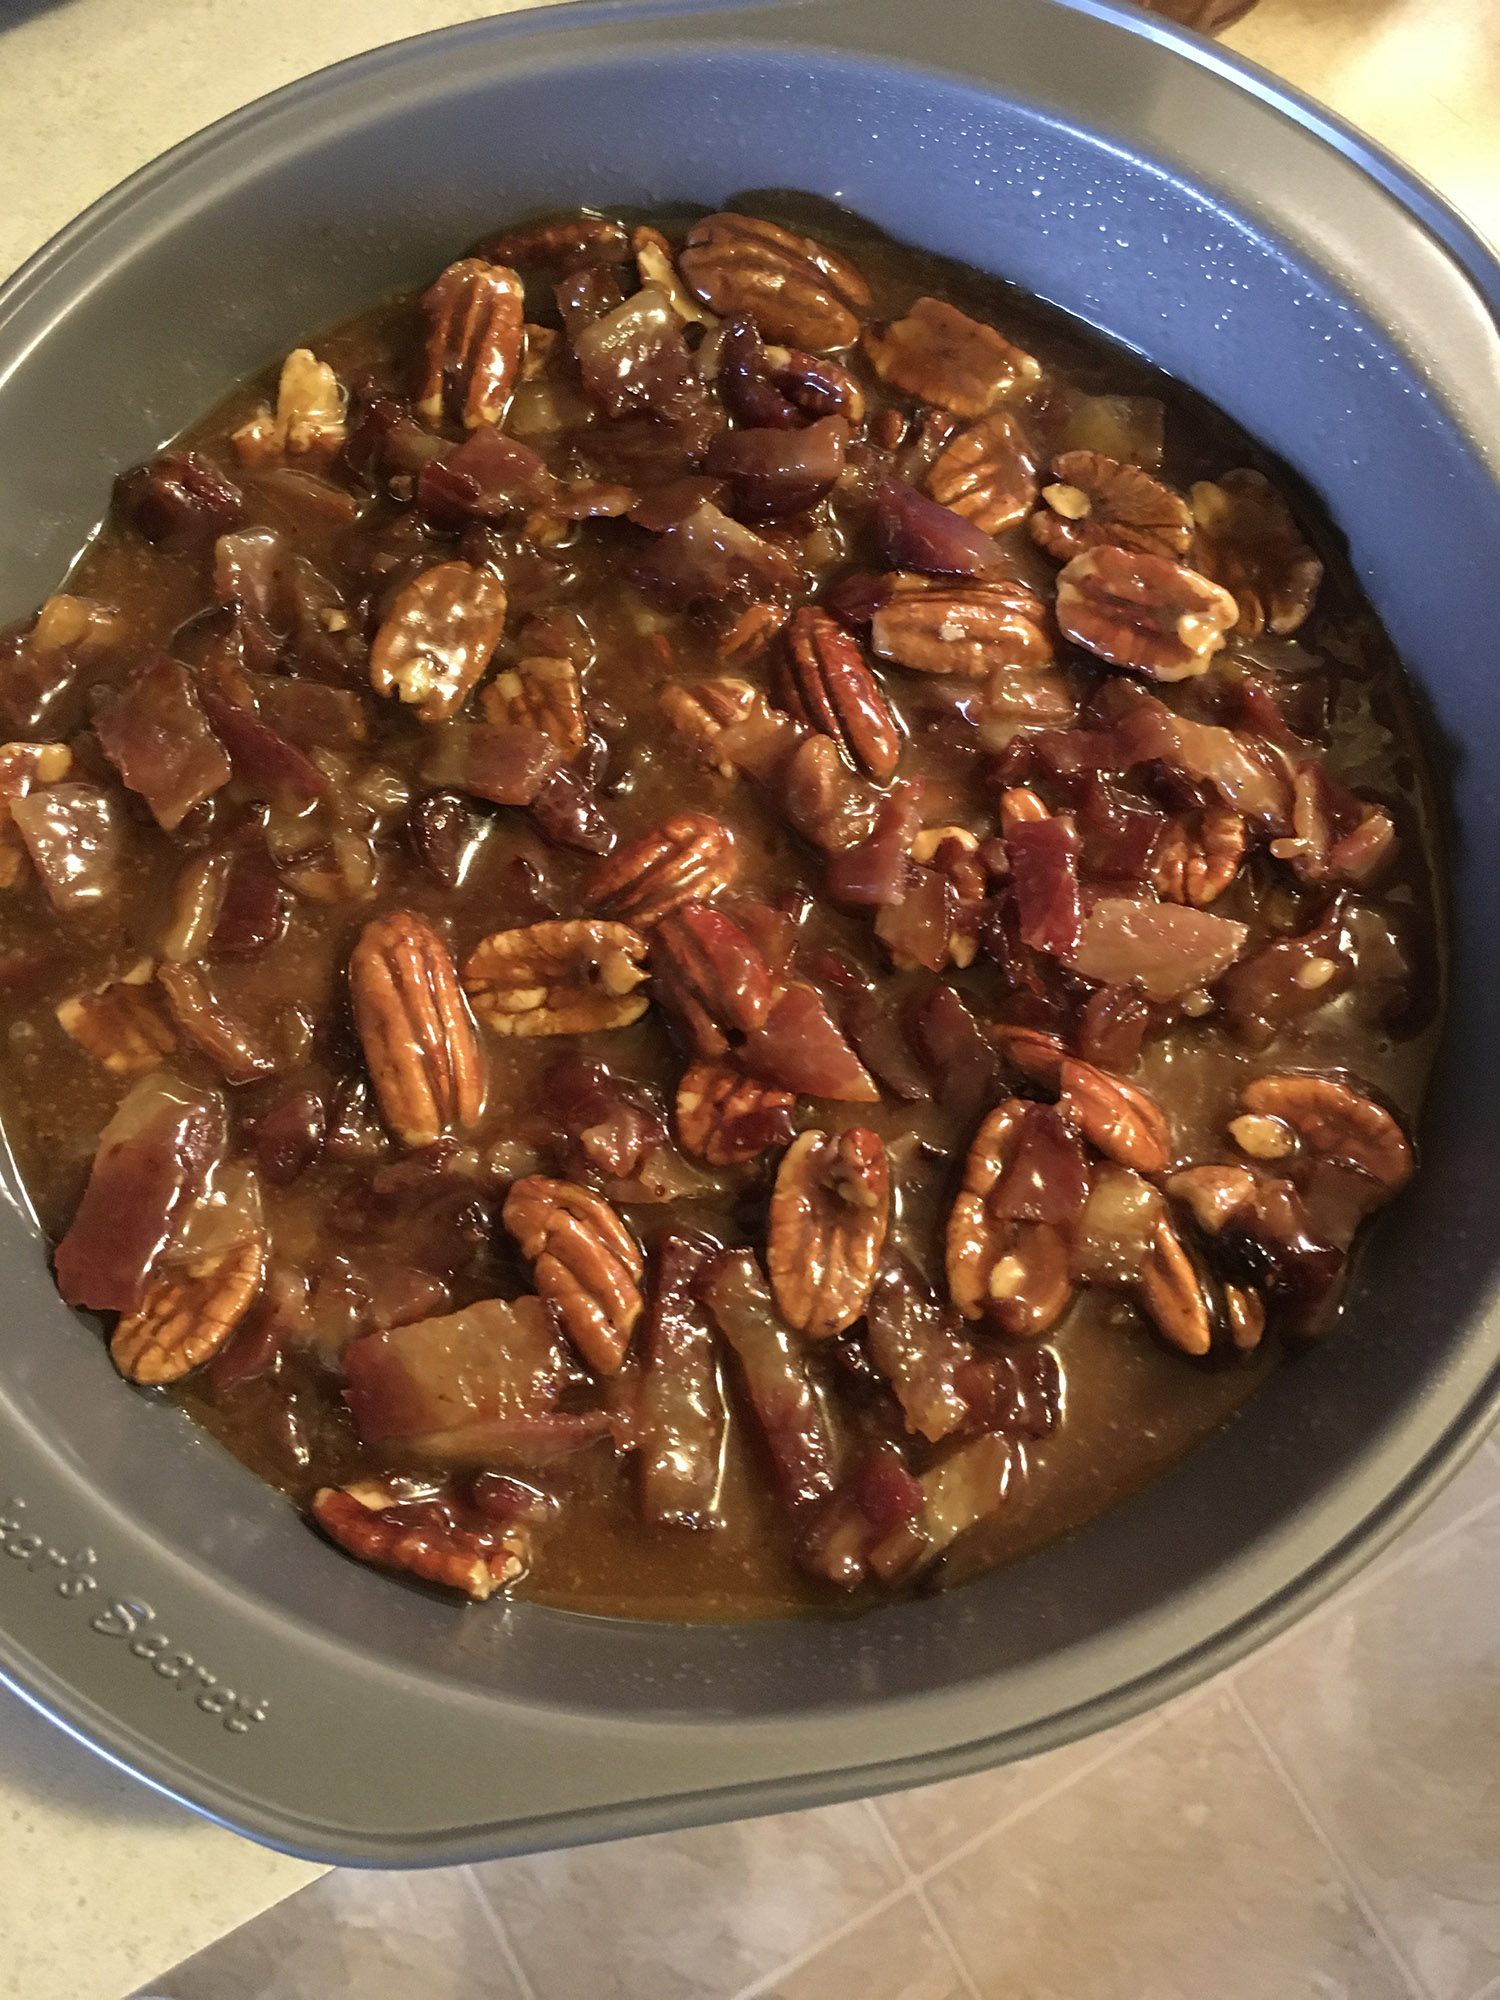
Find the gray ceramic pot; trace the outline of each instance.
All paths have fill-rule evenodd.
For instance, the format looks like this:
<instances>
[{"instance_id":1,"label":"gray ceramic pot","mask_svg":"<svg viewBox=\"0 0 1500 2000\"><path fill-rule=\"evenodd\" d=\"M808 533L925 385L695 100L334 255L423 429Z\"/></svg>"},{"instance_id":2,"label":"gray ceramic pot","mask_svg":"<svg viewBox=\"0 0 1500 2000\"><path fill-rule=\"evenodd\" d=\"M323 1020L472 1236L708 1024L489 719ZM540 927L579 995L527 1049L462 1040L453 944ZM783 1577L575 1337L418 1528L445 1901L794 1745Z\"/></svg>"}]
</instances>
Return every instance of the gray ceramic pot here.
<instances>
[{"instance_id":1,"label":"gray ceramic pot","mask_svg":"<svg viewBox=\"0 0 1500 2000\"><path fill-rule=\"evenodd\" d=\"M316 1858L408 1864L467 1858L803 1804L941 1777L1035 1751L1116 1720L1212 1672L1307 1608L1397 1530L1482 1437L1500 1398L1493 1294L1500 1237L1491 1164L1500 1111L1493 1005L1500 949L1500 661L1500 345L1493 320L1500 270L1432 195L1354 136L1208 45L1096 0L810 0L812 4L558 8L401 43L273 96L166 156L68 229L0 294L0 618L20 614L52 588L102 508L113 471L146 455L240 376L385 291L423 279L487 226L541 205L705 201L774 184L840 199L902 238L1004 274L1130 344L1219 403L1320 491L1426 697L1453 808L1457 950L1448 1047L1423 1137L1425 1171L1384 1222L1337 1339L1274 1378L1237 1422L1143 1492L1063 1542L949 1595L848 1621L697 1627L603 1621L521 1605L463 1609L351 1564L175 1411L122 1388L96 1332L63 1309L15 1177L0 1222L8 1316L0 1372L0 1663L13 1686L113 1759L234 1826Z\"/></svg>"}]
</instances>

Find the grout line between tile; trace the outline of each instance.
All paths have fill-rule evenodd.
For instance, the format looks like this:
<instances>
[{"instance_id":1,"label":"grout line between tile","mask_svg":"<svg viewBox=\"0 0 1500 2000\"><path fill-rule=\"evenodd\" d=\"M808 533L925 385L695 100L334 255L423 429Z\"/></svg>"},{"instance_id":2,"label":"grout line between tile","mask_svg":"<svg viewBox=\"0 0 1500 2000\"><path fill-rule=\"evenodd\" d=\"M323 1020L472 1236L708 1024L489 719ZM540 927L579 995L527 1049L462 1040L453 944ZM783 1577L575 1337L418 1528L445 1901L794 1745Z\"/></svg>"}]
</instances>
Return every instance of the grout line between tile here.
<instances>
[{"instance_id":1,"label":"grout line between tile","mask_svg":"<svg viewBox=\"0 0 1500 2000\"><path fill-rule=\"evenodd\" d=\"M907 1883L933 1934L940 1941L967 2000L983 2000L972 1976L923 1884L918 1882L890 1827L874 1801L867 1799L863 1803L896 1867Z\"/></svg>"},{"instance_id":2,"label":"grout line between tile","mask_svg":"<svg viewBox=\"0 0 1500 2000\"><path fill-rule=\"evenodd\" d=\"M1284 1758L1280 1755L1254 1715L1237 1684L1231 1679L1228 1685L1229 1697L1270 1767L1329 1856L1371 1930L1388 1955L1415 2000L1437 2000L1406 1960L1364 1891L1340 1847L1319 1818Z\"/></svg>"},{"instance_id":3,"label":"grout line between tile","mask_svg":"<svg viewBox=\"0 0 1500 2000\"><path fill-rule=\"evenodd\" d=\"M470 1892L477 1900L483 1915L493 1931L509 1970L524 2000L537 2000L536 1991L518 1956L501 1913L471 1867L466 1867L464 1871Z\"/></svg>"},{"instance_id":4,"label":"grout line between tile","mask_svg":"<svg viewBox=\"0 0 1500 2000\"><path fill-rule=\"evenodd\" d=\"M733 1996L733 2000L758 2000L772 1989L776 1982L805 1965L827 1948L851 1935L865 1923L883 1914L912 1893L912 1882L909 1876L894 1888L802 1950L754 1979Z\"/></svg>"}]
</instances>

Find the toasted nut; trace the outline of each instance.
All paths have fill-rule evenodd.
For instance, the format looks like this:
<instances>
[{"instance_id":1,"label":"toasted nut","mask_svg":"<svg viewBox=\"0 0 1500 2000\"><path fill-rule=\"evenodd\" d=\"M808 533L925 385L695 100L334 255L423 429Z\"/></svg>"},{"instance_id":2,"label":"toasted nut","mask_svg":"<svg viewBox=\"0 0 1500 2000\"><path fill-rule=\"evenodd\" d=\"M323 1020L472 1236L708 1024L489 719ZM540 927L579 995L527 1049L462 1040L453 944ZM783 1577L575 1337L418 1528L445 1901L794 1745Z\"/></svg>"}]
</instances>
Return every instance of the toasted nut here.
<instances>
[{"instance_id":1,"label":"toasted nut","mask_svg":"<svg viewBox=\"0 0 1500 2000\"><path fill-rule=\"evenodd\" d=\"M501 672L484 688L481 699L486 720L495 725L518 724L538 728L556 744L566 759L575 756L588 738L577 668L571 659L531 656L518 660L514 669Z\"/></svg>"},{"instance_id":2,"label":"toasted nut","mask_svg":"<svg viewBox=\"0 0 1500 2000\"><path fill-rule=\"evenodd\" d=\"M1000 801L1002 832L1009 833L1014 826L1051 817L1048 809L1036 793L1027 788L1015 787L1003 791Z\"/></svg>"},{"instance_id":3,"label":"toasted nut","mask_svg":"<svg viewBox=\"0 0 1500 2000\"><path fill-rule=\"evenodd\" d=\"M723 911L690 902L677 908L655 927L651 943L651 965L663 1000L682 1023L699 1054L711 1057L727 1054L729 1032L747 1036L765 1021L775 993L766 960L754 940Z\"/></svg>"},{"instance_id":4,"label":"toasted nut","mask_svg":"<svg viewBox=\"0 0 1500 2000\"><path fill-rule=\"evenodd\" d=\"M301 347L288 355L280 373L276 411L266 409L233 434L232 441L241 457L254 465L282 455L330 458L345 439L345 401L335 374L330 365L318 361L312 351Z\"/></svg>"},{"instance_id":5,"label":"toasted nut","mask_svg":"<svg viewBox=\"0 0 1500 2000\"><path fill-rule=\"evenodd\" d=\"M1247 824L1240 815L1226 809L1211 808L1170 824L1153 864L1152 883L1161 899L1201 908L1207 907L1232 884L1247 848Z\"/></svg>"},{"instance_id":6,"label":"toasted nut","mask_svg":"<svg viewBox=\"0 0 1500 2000\"><path fill-rule=\"evenodd\" d=\"M630 243L641 284L655 286L667 297L676 315L687 324L697 324L711 330L719 325L719 319L696 301L686 289L679 278L668 239L657 229L643 225L632 233Z\"/></svg>"},{"instance_id":7,"label":"toasted nut","mask_svg":"<svg viewBox=\"0 0 1500 2000\"><path fill-rule=\"evenodd\" d=\"M1193 544L1193 516L1185 500L1135 464L1123 463L1098 451L1075 451L1062 454L1052 462L1056 484L1043 489L1044 506L1031 517L1030 530L1034 542L1064 564L1088 549L1107 544L1178 560L1187 559Z\"/></svg>"},{"instance_id":8,"label":"toasted nut","mask_svg":"<svg viewBox=\"0 0 1500 2000\"><path fill-rule=\"evenodd\" d=\"M1205 1356L1212 1346L1212 1318L1209 1304L1196 1270L1171 1225L1165 1218L1159 1220L1150 1254L1135 1286L1137 1297L1165 1339L1189 1355Z\"/></svg>"},{"instance_id":9,"label":"toasted nut","mask_svg":"<svg viewBox=\"0 0 1500 2000\"><path fill-rule=\"evenodd\" d=\"M1060 1104L1069 1113L1089 1143L1111 1160L1147 1175L1166 1171L1171 1155L1170 1133L1165 1116L1153 1099L1143 1090L1086 1063L1068 1057L1062 1064Z\"/></svg>"},{"instance_id":10,"label":"toasted nut","mask_svg":"<svg viewBox=\"0 0 1500 2000\"><path fill-rule=\"evenodd\" d=\"M527 1538L521 1525L458 1527L445 1507L403 1506L372 1481L348 1488L320 1487L312 1501L313 1517L332 1540L359 1560L457 1590L475 1601L484 1602L496 1589L519 1578L525 1572Z\"/></svg>"},{"instance_id":11,"label":"toasted nut","mask_svg":"<svg viewBox=\"0 0 1500 2000\"><path fill-rule=\"evenodd\" d=\"M1054 651L1045 606L1025 585L1001 581L961 586L899 574L892 579L892 595L875 611L870 632L875 654L914 671L987 680L1003 669L1044 666L1052 660Z\"/></svg>"},{"instance_id":12,"label":"toasted nut","mask_svg":"<svg viewBox=\"0 0 1500 2000\"><path fill-rule=\"evenodd\" d=\"M595 264L625 264L631 254L629 234L617 220L589 211L582 211L531 223L485 244L483 254L489 262L500 265L538 265L556 268L567 273Z\"/></svg>"},{"instance_id":13,"label":"toasted nut","mask_svg":"<svg viewBox=\"0 0 1500 2000\"><path fill-rule=\"evenodd\" d=\"M177 1036L163 1006L161 996L150 983L154 972L152 961L144 960L119 980L60 1002L56 1009L57 1020L70 1037L116 1075L136 1075L154 1068L177 1046Z\"/></svg>"},{"instance_id":14,"label":"toasted nut","mask_svg":"<svg viewBox=\"0 0 1500 2000\"><path fill-rule=\"evenodd\" d=\"M176 1381L208 1359L223 1345L258 1293L265 1271L266 1245L263 1235L180 1265L168 1267L150 1281L140 1309L119 1319L110 1343L111 1356L121 1374L147 1387Z\"/></svg>"},{"instance_id":15,"label":"toasted nut","mask_svg":"<svg viewBox=\"0 0 1500 2000\"><path fill-rule=\"evenodd\" d=\"M1246 468L1225 473L1217 483L1201 482L1191 488L1192 514L1197 529L1193 559L1200 571L1230 591L1240 609L1234 635L1253 638L1266 629L1283 636L1299 628L1312 610L1324 567L1306 543L1285 500L1262 474Z\"/></svg>"},{"instance_id":16,"label":"toasted nut","mask_svg":"<svg viewBox=\"0 0 1500 2000\"><path fill-rule=\"evenodd\" d=\"M0 746L0 889L14 888L33 874L30 852L12 818L11 805L37 787L56 782L68 776L73 762L71 750L64 744L8 743Z\"/></svg>"},{"instance_id":17,"label":"toasted nut","mask_svg":"<svg viewBox=\"0 0 1500 2000\"><path fill-rule=\"evenodd\" d=\"M990 1029L991 1037L1005 1058L1029 1078L1054 1090L1061 1090L1064 1061L1068 1060L1066 1047L1058 1037L1035 1029L1001 1023Z\"/></svg>"},{"instance_id":18,"label":"toasted nut","mask_svg":"<svg viewBox=\"0 0 1500 2000\"><path fill-rule=\"evenodd\" d=\"M966 517L987 533L995 534L1025 518L1037 499L1035 462L1019 423L1009 412L999 411L959 434L936 459L928 475L927 490L933 499Z\"/></svg>"},{"instance_id":19,"label":"toasted nut","mask_svg":"<svg viewBox=\"0 0 1500 2000\"><path fill-rule=\"evenodd\" d=\"M636 931L621 923L582 920L551 922L496 933L479 943L464 966L464 984L479 1018L497 1034L520 1037L587 1033L626 1026L642 1017L650 1003L647 995L637 990L645 981L646 940Z\"/></svg>"},{"instance_id":20,"label":"toasted nut","mask_svg":"<svg viewBox=\"0 0 1500 2000\"><path fill-rule=\"evenodd\" d=\"M1211 1236L1219 1236L1231 1224L1253 1211L1257 1196L1257 1180L1252 1171L1242 1166L1209 1164L1180 1170L1172 1174L1165 1184L1167 1195L1187 1207L1198 1227Z\"/></svg>"},{"instance_id":21,"label":"toasted nut","mask_svg":"<svg viewBox=\"0 0 1500 2000\"><path fill-rule=\"evenodd\" d=\"M505 587L493 572L460 562L446 562L425 571L399 592L377 633L370 654L370 680L375 692L415 706L419 721L436 724L455 714L484 672L504 630L507 602Z\"/></svg>"},{"instance_id":22,"label":"toasted nut","mask_svg":"<svg viewBox=\"0 0 1500 2000\"><path fill-rule=\"evenodd\" d=\"M976 321L944 301L921 296L904 317L883 329L867 328L863 343L881 381L963 417L982 418L1019 386L1036 381L1041 373L1040 363L988 326Z\"/></svg>"},{"instance_id":23,"label":"toasted nut","mask_svg":"<svg viewBox=\"0 0 1500 2000\"><path fill-rule=\"evenodd\" d=\"M770 1204L766 1261L778 1308L788 1325L817 1340L844 1330L865 1312L889 1224L890 1174L884 1145L874 1132L855 1126L833 1137L815 1128L800 1133L782 1158Z\"/></svg>"},{"instance_id":24,"label":"toasted nut","mask_svg":"<svg viewBox=\"0 0 1500 2000\"><path fill-rule=\"evenodd\" d=\"M350 958L349 977L354 1016L373 1085L388 1127L405 1146L414 1149L432 1145L448 1131L471 1132L483 1118L486 1089L484 1056L446 944L422 917L399 910L368 922Z\"/></svg>"},{"instance_id":25,"label":"toasted nut","mask_svg":"<svg viewBox=\"0 0 1500 2000\"><path fill-rule=\"evenodd\" d=\"M1246 1111L1285 1121L1313 1151L1357 1166L1393 1195L1411 1176L1414 1166L1410 1145L1390 1113L1335 1078L1288 1074L1261 1077L1248 1084L1240 1096Z\"/></svg>"},{"instance_id":26,"label":"toasted nut","mask_svg":"<svg viewBox=\"0 0 1500 2000\"><path fill-rule=\"evenodd\" d=\"M685 1151L713 1166L729 1166L752 1159L771 1147L788 1145L792 1138L796 1095L744 1075L730 1063L702 1062L694 1064L684 1075L676 1096L675 1113L678 1136Z\"/></svg>"},{"instance_id":27,"label":"toasted nut","mask_svg":"<svg viewBox=\"0 0 1500 2000\"><path fill-rule=\"evenodd\" d=\"M787 633L788 710L801 722L831 738L853 765L883 784L895 775L902 742L899 724L866 661L858 642L827 613L805 605L795 613Z\"/></svg>"},{"instance_id":28,"label":"toasted nut","mask_svg":"<svg viewBox=\"0 0 1500 2000\"><path fill-rule=\"evenodd\" d=\"M514 271L470 258L447 268L422 299L429 325L424 378L416 406L429 423L440 424L446 411L470 429L501 422L515 385L524 337L524 286Z\"/></svg>"},{"instance_id":29,"label":"toasted nut","mask_svg":"<svg viewBox=\"0 0 1500 2000\"><path fill-rule=\"evenodd\" d=\"M213 991L203 973L193 965L163 962L156 977L178 1028L220 1071L229 1083L246 1084L275 1074L276 1058L259 1045L248 1028Z\"/></svg>"},{"instance_id":30,"label":"toasted nut","mask_svg":"<svg viewBox=\"0 0 1500 2000\"><path fill-rule=\"evenodd\" d=\"M1249 1352L1258 1347L1263 1336L1266 1322L1266 1308L1264 1300L1258 1292L1226 1284L1224 1288L1225 1312L1233 1345L1238 1351Z\"/></svg>"},{"instance_id":31,"label":"toasted nut","mask_svg":"<svg viewBox=\"0 0 1500 2000\"><path fill-rule=\"evenodd\" d=\"M719 664L736 670L745 668L763 655L775 635L786 623L787 611L775 603L755 603L741 613L716 645L715 658ZM749 686L745 683L721 682L710 686Z\"/></svg>"},{"instance_id":32,"label":"toasted nut","mask_svg":"<svg viewBox=\"0 0 1500 2000\"><path fill-rule=\"evenodd\" d=\"M716 819L696 812L674 815L603 862L590 879L583 894L586 905L643 927L650 927L685 901L706 901L726 888L734 878L739 863L732 834Z\"/></svg>"},{"instance_id":33,"label":"toasted nut","mask_svg":"<svg viewBox=\"0 0 1500 2000\"><path fill-rule=\"evenodd\" d=\"M565 1330L589 1365L604 1374L618 1372L644 1304L639 1287L645 1264L633 1237L607 1202L574 1183L531 1174L513 1183L501 1217L532 1266L538 1293L554 1307Z\"/></svg>"},{"instance_id":34,"label":"toasted nut","mask_svg":"<svg viewBox=\"0 0 1500 2000\"><path fill-rule=\"evenodd\" d=\"M1072 559L1058 576L1057 623L1067 637L1115 665L1130 668L1164 683L1203 674L1239 615L1235 600L1222 587L1180 564L1163 557L1103 544Z\"/></svg>"},{"instance_id":35,"label":"toasted nut","mask_svg":"<svg viewBox=\"0 0 1500 2000\"><path fill-rule=\"evenodd\" d=\"M717 214L694 224L676 261L683 277L695 296L722 318L747 313L765 340L785 342L817 353L850 347L859 334L854 310L869 303L870 291L857 269L812 239L799 237L770 222L735 214Z\"/></svg>"},{"instance_id":36,"label":"toasted nut","mask_svg":"<svg viewBox=\"0 0 1500 2000\"><path fill-rule=\"evenodd\" d=\"M743 680L722 678L684 686L670 685L660 690L659 704L673 727L713 770L726 777L735 777L744 772L771 783L788 760L804 733L793 717L772 706L761 693Z\"/></svg>"},{"instance_id":37,"label":"toasted nut","mask_svg":"<svg viewBox=\"0 0 1500 2000\"><path fill-rule=\"evenodd\" d=\"M818 355L772 343L763 349L767 372L776 389L793 405L813 420L830 415L842 415L854 429L862 423L865 412L865 394L860 382L847 368L827 355Z\"/></svg>"},{"instance_id":38,"label":"toasted nut","mask_svg":"<svg viewBox=\"0 0 1500 2000\"><path fill-rule=\"evenodd\" d=\"M1281 1119L1247 1112L1229 1122L1228 1133L1242 1152L1262 1160L1282 1158L1296 1149L1297 1139L1292 1129Z\"/></svg>"},{"instance_id":39,"label":"toasted nut","mask_svg":"<svg viewBox=\"0 0 1500 2000\"><path fill-rule=\"evenodd\" d=\"M982 1123L966 1158L962 1190L951 1211L946 1234L947 1279L952 1300L967 1320L992 1319L1000 1331L1015 1338L1042 1334L1060 1318L1072 1296L1068 1242L1063 1230L1056 1224L999 1217L992 1213L990 1201L1015 1157L1029 1105L1012 1098L995 1108Z\"/></svg>"}]
</instances>

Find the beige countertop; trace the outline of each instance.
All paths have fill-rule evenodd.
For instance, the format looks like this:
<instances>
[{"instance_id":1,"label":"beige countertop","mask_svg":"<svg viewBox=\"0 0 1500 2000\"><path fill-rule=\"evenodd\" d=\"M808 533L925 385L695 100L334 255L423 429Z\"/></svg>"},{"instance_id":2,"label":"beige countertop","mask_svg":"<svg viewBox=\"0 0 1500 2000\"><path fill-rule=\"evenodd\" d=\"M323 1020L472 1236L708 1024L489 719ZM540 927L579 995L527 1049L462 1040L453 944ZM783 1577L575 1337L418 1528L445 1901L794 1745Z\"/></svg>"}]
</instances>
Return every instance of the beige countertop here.
<instances>
[{"instance_id":1,"label":"beige countertop","mask_svg":"<svg viewBox=\"0 0 1500 2000\"><path fill-rule=\"evenodd\" d=\"M125 174L215 118L313 69L401 36L511 8L446 0L130 0L0 0L0 278ZM320 1873L219 1830L122 1776L0 1692L0 1836L6 1859L0 1886L0 2000L120 2000L120 1996ZM1226 44L1294 82L1390 147L1445 193L1494 242L1500 243L1500 11L1493 0L1265 0Z\"/></svg>"}]
</instances>

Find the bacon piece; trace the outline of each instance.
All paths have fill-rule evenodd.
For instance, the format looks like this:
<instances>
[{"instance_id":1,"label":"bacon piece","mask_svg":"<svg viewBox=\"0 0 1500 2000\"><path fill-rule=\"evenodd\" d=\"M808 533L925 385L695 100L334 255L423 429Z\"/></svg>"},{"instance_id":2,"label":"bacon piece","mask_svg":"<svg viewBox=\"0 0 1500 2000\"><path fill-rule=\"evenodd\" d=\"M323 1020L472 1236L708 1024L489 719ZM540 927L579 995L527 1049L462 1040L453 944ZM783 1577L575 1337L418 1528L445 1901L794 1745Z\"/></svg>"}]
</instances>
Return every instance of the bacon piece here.
<instances>
[{"instance_id":1,"label":"bacon piece","mask_svg":"<svg viewBox=\"0 0 1500 2000\"><path fill-rule=\"evenodd\" d=\"M923 1488L907 1469L896 1445L882 1441L871 1448L825 1506L801 1541L799 1556L805 1568L844 1589L854 1589L867 1576L872 1549L911 1528L920 1516L924 1500Z\"/></svg>"},{"instance_id":2,"label":"bacon piece","mask_svg":"<svg viewBox=\"0 0 1500 2000\"><path fill-rule=\"evenodd\" d=\"M425 775L436 785L450 786L500 805L530 806L562 761L558 746L542 731L527 725L450 722L434 729L435 741Z\"/></svg>"},{"instance_id":3,"label":"bacon piece","mask_svg":"<svg viewBox=\"0 0 1500 2000\"><path fill-rule=\"evenodd\" d=\"M117 801L95 784L67 781L42 787L11 801L9 811L54 908L64 916L85 914L117 898L126 843L126 832Z\"/></svg>"},{"instance_id":4,"label":"bacon piece","mask_svg":"<svg viewBox=\"0 0 1500 2000\"><path fill-rule=\"evenodd\" d=\"M700 1529L715 1526L726 1421L712 1323L696 1289L712 1262L716 1248L706 1240L670 1233L662 1238L656 1257L655 1283L644 1332L644 1368L638 1411L642 1508L649 1521Z\"/></svg>"},{"instance_id":5,"label":"bacon piece","mask_svg":"<svg viewBox=\"0 0 1500 2000\"><path fill-rule=\"evenodd\" d=\"M80 1208L56 1252L56 1274L61 1295L72 1305L131 1314L142 1305L151 1273L169 1244L189 1203L201 1191L227 1143L226 1109L218 1092L195 1089L157 1069L131 1090L103 1131Z\"/></svg>"},{"instance_id":6,"label":"bacon piece","mask_svg":"<svg viewBox=\"0 0 1500 2000\"><path fill-rule=\"evenodd\" d=\"M929 1565L963 1533L999 1512L1008 1497L1013 1455L1009 1442L997 1434L985 1434L960 1448L920 1475L923 1503L917 1519L896 1529L870 1552L870 1566L888 1583Z\"/></svg>"},{"instance_id":7,"label":"bacon piece","mask_svg":"<svg viewBox=\"0 0 1500 2000\"><path fill-rule=\"evenodd\" d=\"M912 1265L902 1259L883 1268L872 1292L867 1313L867 1347L871 1360L890 1385L902 1409L908 1430L934 1443L966 1426L969 1416L969 1403L959 1384L976 1359L974 1345L961 1333L962 1320L956 1309L939 1302Z\"/></svg>"},{"instance_id":8,"label":"bacon piece","mask_svg":"<svg viewBox=\"0 0 1500 2000\"><path fill-rule=\"evenodd\" d=\"M105 703L93 720L103 750L128 786L144 797L161 827L174 830L191 810L227 782L231 774L230 758L210 725L187 670L160 650L150 653L125 688Z\"/></svg>"},{"instance_id":9,"label":"bacon piece","mask_svg":"<svg viewBox=\"0 0 1500 2000\"><path fill-rule=\"evenodd\" d=\"M767 1444L777 1487L784 1504L791 1508L830 1495L835 1487L837 1452L829 1411L799 1344L780 1320L753 1252L724 1252L714 1263L702 1291L718 1325L739 1360L744 1382Z\"/></svg>"},{"instance_id":10,"label":"bacon piece","mask_svg":"<svg viewBox=\"0 0 1500 2000\"><path fill-rule=\"evenodd\" d=\"M876 528L883 553L890 569L939 576L978 577L1000 571L1004 561L998 542L966 518L926 496L903 480L889 479L882 483L877 494Z\"/></svg>"},{"instance_id":11,"label":"bacon piece","mask_svg":"<svg viewBox=\"0 0 1500 2000\"><path fill-rule=\"evenodd\" d=\"M1032 948L1066 958L1078 947L1082 919L1078 871L1079 838L1069 821L1051 816L1041 819L1019 820L1004 837L1021 939Z\"/></svg>"},{"instance_id":12,"label":"bacon piece","mask_svg":"<svg viewBox=\"0 0 1500 2000\"><path fill-rule=\"evenodd\" d=\"M1077 973L1102 985L1135 987L1149 1000L1166 1002L1207 987L1236 959L1249 934L1246 926L1209 912L1178 905L1108 897L1095 904L1083 924L1079 940L1068 961Z\"/></svg>"},{"instance_id":13,"label":"bacon piece","mask_svg":"<svg viewBox=\"0 0 1500 2000\"><path fill-rule=\"evenodd\" d=\"M747 1072L796 1094L848 1102L878 1102L879 1089L829 1015L820 996L810 987L796 982L785 990L761 1025L750 1034L737 1054Z\"/></svg>"}]
</instances>

